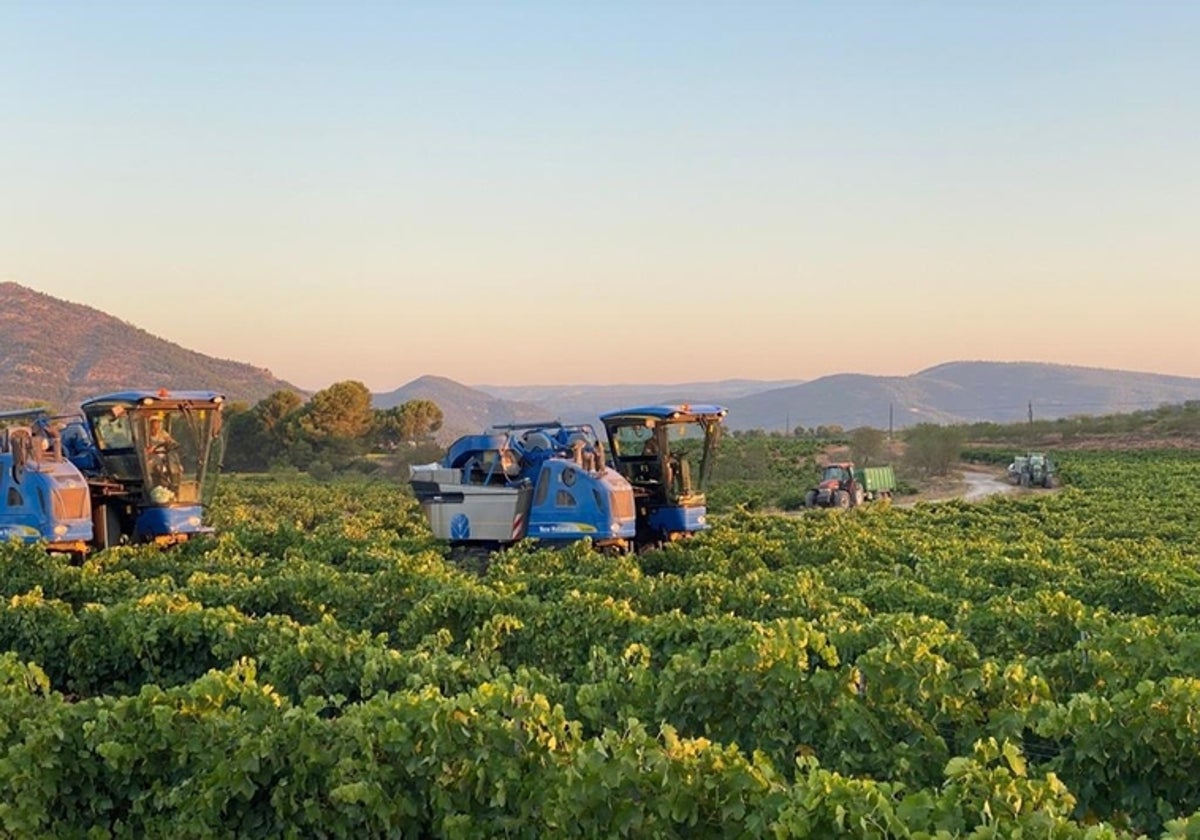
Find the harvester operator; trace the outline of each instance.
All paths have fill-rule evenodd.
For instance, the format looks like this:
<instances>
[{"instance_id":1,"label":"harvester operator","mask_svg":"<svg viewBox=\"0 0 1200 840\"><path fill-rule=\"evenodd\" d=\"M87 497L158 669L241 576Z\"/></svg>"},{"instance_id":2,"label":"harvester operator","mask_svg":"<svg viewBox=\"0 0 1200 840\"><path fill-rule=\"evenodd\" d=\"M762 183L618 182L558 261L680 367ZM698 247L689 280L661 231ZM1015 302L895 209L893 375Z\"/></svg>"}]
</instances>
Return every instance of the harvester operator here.
<instances>
[{"instance_id":1,"label":"harvester operator","mask_svg":"<svg viewBox=\"0 0 1200 840\"><path fill-rule=\"evenodd\" d=\"M151 491L152 498L156 495L163 497L161 501L172 501L177 493L182 475L182 469L176 449L180 446L165 428L161 417L153 414L148 421L148 442L146 448L146 458L152 483L154 487ZM165 488L167 493L162 492L159 488Z\"/></svg>"}]
</instances>

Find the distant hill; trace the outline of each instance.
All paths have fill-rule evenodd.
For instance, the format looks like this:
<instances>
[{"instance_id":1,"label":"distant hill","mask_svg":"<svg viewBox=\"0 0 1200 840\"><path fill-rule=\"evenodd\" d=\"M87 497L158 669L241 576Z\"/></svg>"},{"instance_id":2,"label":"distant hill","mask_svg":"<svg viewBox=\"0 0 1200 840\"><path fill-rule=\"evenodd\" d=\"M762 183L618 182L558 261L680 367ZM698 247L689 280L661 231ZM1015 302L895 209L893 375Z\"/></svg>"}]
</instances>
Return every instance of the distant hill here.
<instances>
[{"instance_id":1,"label":"distant hill","mask_svg":"<svg viewBox=\"0 0 1200 840\"><path fill-rule=\"evenodd\" d=\"M730 401L728 425L734 429L784 430L789 427L827 425L888 427L890 407L897 429L923 422L952 423L980 421L1011 422L1027 419L1031 404L1035 419L1052 419L1074 415L1119 413L1200 399L1200 379L1144 373L1029 362L1010 363L961 361L942 364L902 378L839 373L791 387L769 390Z\"/></svg>"},{"instance_id":2,"label":"distant hill","mask_svg":"<svg viewBox=\"0 0 1200 840\"><path fill-rule=\"evenodd\" d=\"M1053 419L1072 415L1118 413L1200 399L1200 379L1030 362L1010 363L964 361L939 365L908 376L890 377L846 373L779 387L780 383L745 380L674 385L556 386L480 386L472 388L442 377L424 376L389 394L374 395L375 406L383 409L417 397L435 401L447 417L439 439L443 441L499 423L560 419L566 422L597 422L598 415L610 409L673 401L714 402L729 407L728 426L732 429L761 429L778 431L799 426L838 425L848 429L864 425L887 428L891 409L896 429L924 422L959 423L983 420L1005 423L1027 419L1031 404L1036 419Z\"/></svg>"},{"instance_id":3,"label":"distant hill","mask_svg":"<svg viewBox=\"0 0 1200 840\"><path fill-rule=\"evenodd\" d=\"M183 348L93 308L57 299L11 282L0 283L0 409L21 408L40 403L57 410L73 410L86 398L126 388L196 389L221 391L232 401L256 402L276 390L287 389L303 392L264 369L238 362L213 358Z\"/></svg>"},{"instance_id":4,"label":"distant hill","mask_svg":"<svg viewBox=\"0 0 1200 840\"><path fill-rule=\"evenodd\" d=\"M768 381L745 379L732 379L721 381L674 384L607 385L511 386L480 385L475 388L497 397L545 406L552 416L561 418L566 422L595 422L599 415L608 411L643 405L678 402L726 404L731 400L757 393L801 384L803 380Z\"/></svg>"},{"instance_id":5,"label":"distant hill","mask_svg":"<svg viewBox=\"0 0 1200 840\"><path fill-rule=\"evenodd\" d=\"M1200 399L1200 379L1030 362L1012 363L957 361L898 378L844 373L805 382L740 379L670 385L466 386L443 377L423 376L389 393L373 395L376 408L388 408L411 399L429 399L440 405L446 418L439 439L444 441L500 423L541 421L592 422L605 410L662 402L714 402L728 407L730 428L778 430L826 425L887 427L891 409L896 428L927 422L1020 421L1032 410L1036 419L1120 413ZM191 351L90 307L60 300L10 282L0 284L0 410L45 404L56 410L72 410L88 397L129 388L211 389L224 392L230 400L254 403L280 389L303 392L264 369Z\"/></svg>"},{"instance_id":6,"label":"distant hill","mask_svg":"<svg viewBox=\"0 0 1200 840\"><path fill-rule=\"evenodd\" d=\"M391 392L373 395L373 406L378 409L387 409L414 399L426 399L435 402L444 413L443 425L437 436L440 442L448 442L464 434L482 431L486 427L497 424L543 421L558 419L544 407L519 401L500 399L482 391L468 387L445 377L427 375L412 381Z\"/></svg>"}]
</instances>

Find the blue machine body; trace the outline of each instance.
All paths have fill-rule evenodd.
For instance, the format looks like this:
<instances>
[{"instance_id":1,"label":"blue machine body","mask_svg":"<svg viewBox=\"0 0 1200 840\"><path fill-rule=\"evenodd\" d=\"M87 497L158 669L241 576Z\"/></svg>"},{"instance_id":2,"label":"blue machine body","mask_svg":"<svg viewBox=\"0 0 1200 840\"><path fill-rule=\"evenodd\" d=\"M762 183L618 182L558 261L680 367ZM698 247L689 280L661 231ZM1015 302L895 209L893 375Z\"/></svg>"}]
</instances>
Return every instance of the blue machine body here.
<instances>
[{"instance_id":1,"label":"blue machine body","mask_svg":"<svg viewBox=\"0 0 1200 840\"><path fill-rule=\"evenodd\" d=\"M589 538L598 546L629 547L637 532L632 488L617 472L606 465L601 444L591 426L547 423L496 426L485 433L465 436L455 441L440 464L412 468L411 485L436 535L453 543L506 544L526 537L561 544Z\"/></svg>"},{"instance_id":2,"label":"blue machine body","mask_svg":"<svg viewBox=\"0 0 1200 840\"><path fill-rule=\"evenodd\" d=\"M211 493L217 470L209 468L219 447L223 395L209 391L170 391L162 389L122 391L93 398L82 404L83 416L63 430L64 445L69 457L87 479L91 495L96 545L104 547L122 542L174 543L214 530L203 523L203 511Z\"/></svg>"},{"instance_id":3,"label":"blue machine body","mask_svg":"<svg viewBox=\"0 0 1200 840\"><path fill-rule=\"evenodd\" d=\"M83 554L93 538L93 527L87 483L80 471L64 456L56 420L40 410L5 412L0 417L5 426L0 432L0 539L17 539L29 543L44 541L51 550Z\"/></svg>"},{"instance_id":4,"label":"blue machine body","mask_svg":"<svg viewBox=\"0 0 1200 840\"><path fill-rule=\"evenodd\" d=\"M708 527L706 505L693 503L689 505L665 505L658 507L647 507L646 524L652 532L663 535L669 539L671 535L688 534L707 529Z\"/></svg>"},{"instance_id":5,"label":"blue machine body","mask_svg":"<svg viewBox=\"0 0 1200 840\"><path fill-rule=\"evenodd\" d=\"M568 457L543 458L535 483L527 536L540 540L573 541L587 537L597 544L626 543L637 534L631 487L613 469L583 470Z\"/></svg>"},{"instance_id":6,"label":"blue machine body","mask_svg":"<svg viewBox=\"0 0 1200 840\"><path fill-rule=\"evenodd\" d=\"M203 524L203 505L150 505L141 510L134 523L134 536L136 542L151 542L163 537L191 536L214 533L214 528Z\"/></svg>"},{"instance_id":7,"label":"blue machine body","mask_svg":"<svg viewBox=\"0 0 1200 840\"><path fill-rule=\"evenodd\" d=\"M703 489L709 477L727 409L709 404L664 404L641 406L602 414L614 467L633 485L636 500L639 546L649 546L682 538L708 528L706 502Z\"/></svg>"}]
</instances>

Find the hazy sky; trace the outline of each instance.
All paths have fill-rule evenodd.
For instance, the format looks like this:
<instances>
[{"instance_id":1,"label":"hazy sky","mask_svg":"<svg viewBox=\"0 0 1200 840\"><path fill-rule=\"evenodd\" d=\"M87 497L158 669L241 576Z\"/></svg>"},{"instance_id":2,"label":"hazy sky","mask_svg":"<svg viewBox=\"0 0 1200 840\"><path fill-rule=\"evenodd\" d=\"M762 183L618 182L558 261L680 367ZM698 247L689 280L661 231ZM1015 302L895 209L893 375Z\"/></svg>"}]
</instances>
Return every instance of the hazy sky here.
<instances>
[{"instance_id":1,"label":"hazy sky","mask_svg":"<svg viewBox=\"0 0 1200 840\"><path fill-rule=\"evenodd\" d=\"M355 378L382 392L428 372L475 384L663 382L733 377L808 378L841 371L900 374L955 359L1036 360L1200 376L1200 3L1068 2L584 3L0 2L0 278L105 311L195 351L259 365L304 388Z\"/></svg>"}]
</instances>

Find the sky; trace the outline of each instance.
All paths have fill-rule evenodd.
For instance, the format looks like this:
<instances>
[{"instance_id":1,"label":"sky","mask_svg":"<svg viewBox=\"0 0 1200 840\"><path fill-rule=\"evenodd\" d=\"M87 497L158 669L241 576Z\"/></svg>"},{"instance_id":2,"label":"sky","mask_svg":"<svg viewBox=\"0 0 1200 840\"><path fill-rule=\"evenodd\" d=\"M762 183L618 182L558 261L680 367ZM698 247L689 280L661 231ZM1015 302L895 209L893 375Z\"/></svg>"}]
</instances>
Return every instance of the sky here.
<instances>
[{"instance_id":1,"label":"sky","mask_svg":"<svg viewBox=\"0 0 1200 840\"><path fill-rule=\"evenodd\" d=\"M663 383L737 378L806 379L842 372L902 375L950 360L1029 360L1200 376L1200 4L1184 2L538 2L0 2L0 279L96 308L192 350L258 365L307 390L353 378L382 393L428 373L470 384Z\"/></svg>"}]
</instances>

